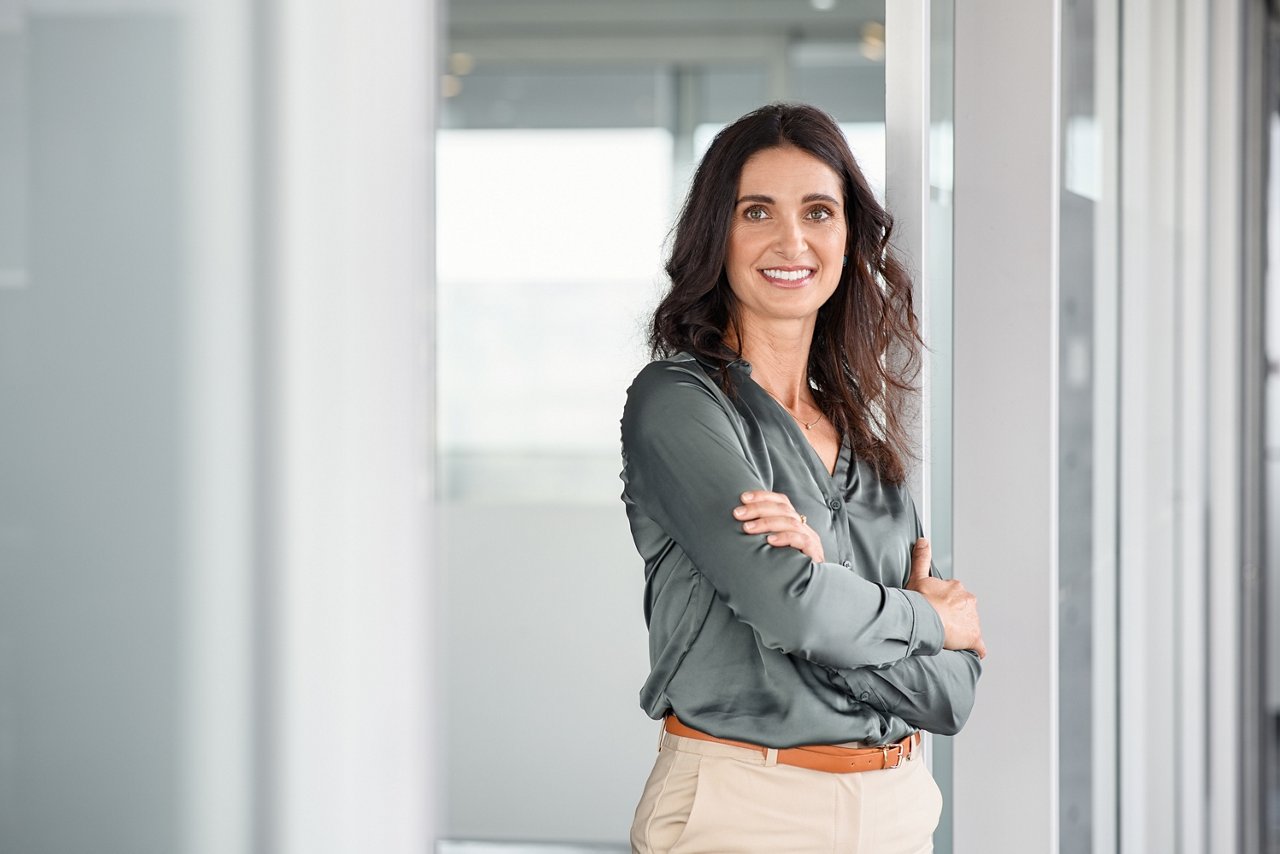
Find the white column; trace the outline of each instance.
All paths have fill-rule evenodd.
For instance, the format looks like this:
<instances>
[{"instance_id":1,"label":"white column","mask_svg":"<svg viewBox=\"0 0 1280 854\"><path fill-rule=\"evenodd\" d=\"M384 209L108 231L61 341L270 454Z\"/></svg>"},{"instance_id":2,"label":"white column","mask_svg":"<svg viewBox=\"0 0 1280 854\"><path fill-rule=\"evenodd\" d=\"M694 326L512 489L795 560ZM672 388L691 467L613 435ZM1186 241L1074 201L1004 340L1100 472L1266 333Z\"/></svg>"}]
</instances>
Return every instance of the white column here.
<instances>
[{"instance_id":1,"label":"white column","mask_svg":"<svg viewBox=\"0 0 1280 854\"><path fill-rule=\"evenodd\" d=\"M989 654L974 711L964 732L954 741L955 854L1052 853L1058 851L1058 571L1058 262L1060 162L1060 2L1010 4L999 0L966 0L956 4L955 95L954 442L954 513L955 573L978 597Z\"/></svg>"},{"instance_id":2,"label":"white column","mask_svg":"<svg viewBox=\"0 0 1280 854\"><path fill-rule=\"evenodd\" d=\"M1225 746L1208 752L1208 851L1237 851L1242 840L1241 750L1255 748L1241 728L1241 644L1243 549L1242 455L1243 405L1241 398L1242 355L1240 344L1242 329L1243 233L1247 225L1242 214L1243 181L1242 140L1244 68L1240 58L1244 50L1242 2L1212 2L1209 13L1209 206L1207 241L1208 335L1205 398L1209 515L1207 537L1208 638L1208 734L1212 733L1212 744Z\"/></svg>"},{"instance_id":3,"label":"white column","mask_svg":"<svg viewBox=\"0 0 1280 854\"><path fill-rule=\"evenodd\" d=\"M1173 141L1177 139L1178 76L1177 8L1156 0L1135 0L1122 4L1123 127L1121 133L1121 254L1119 376L1119 645L1119 709L1120 851L1173 851L1177 834L1176 680L1181 676L1175 648L1175 593L1179 571L1174 506L1178 472L1174 427L1177 411L1174 371L1175 285L1179 272L1178 243L1189 238L1178 233L1178 168Z\"/></svg>"},{"instance_id":4,"label":"white column","mask_svg":"<svg viewBox=\"0 0 1280 854\"><path fill-rule=\"evenodd\" d=\"M299 0L281 0L274 6L268 53L275 102L262 118L275 125L267 142L272 195L268 276L275 298L268 330L272 366L272 520L277 525L271 647L274 656L272 850L287 854L363 851L416 854L433 848L430 736L434 726L428 681L432 663L427 524L431 517L432 279L432 174L436 77L435 4L413 0L336 0L322 4Z\"/></svg>"},{"instance_id":5,"label":"white column","mask_svg":"<svg viewBox=\"0 0 1280 854\"><path fill-rule=\"evenodd\" d=\"M1209 246L1209 155L1210 99L1208 65L1210 0L1184 0L1179 5L1177 60L1179 90L1175 99L1181 155L1168 183L1176 188L1182 199L1177 206L1178 286L1176 290L1174 335L1165 337L1177 342L1174 358L1174 394L1178 400L1175 454L1178 458L1174 499L1173 542L1177 563L1172 654L1176 656L1175 694L1168 705L1177 710L1168 752L1177 756L1176 783L1177 849L1185 854L1205 854L1222 849L1206 845L1207 805L1204 790L1209 749L1183 750L1178 746L1210 743L1205 692L1208 678L1205 556L1207 545L1207 442L1206 386Z\"/></svg>"},{"instance_id":6,"label":"white column","mask_svg":"<svg viewBox=\"0 0 1280 854\"><path fill-rule=\"evenodd\" d=\"M189 578L184 601L184 799L181 826L184 854L248 854L253 848L255 806L260 795L256 783L254 554L255 500L253 391L255 363L251 146L252 64L237 59L248 54L252 31L249 1L202 0L191 4L184 124L191 142L184 171L189 207L185 236L190 254L183 383L188 399L184 441L190 480L184 519Z\"/></svg>"},{"instance_id":7,"label":"white column","mask_svg":"<svg viewBox=\"0 0 1280 854\"><path fill-rule=\"evenodd\" d=\"M914 302L921 330L929 329L927 265L927 233L929 193L930 75L930 0L897 0L886 5L886 138L886 204L895 221L892 243L912 273ZM927 532L929 528L929 483L930 435L928 397L929 354L922 351L919 377L921 406L911 428L923 464L910 470L908 485L918 505Z\"/></svg>"},{"instance_id":8,"label":"white column","mask_svg":"<svg viewBox=\"0 0 1280 854\"><path fill-rule=\"evenodd\" d=\"M920 328L928 343L929 316L928 243L930 92L930 0L907 0L885 4L886 45L885 66L886 84L886 207L894 218L893 246L912 275L913 300ZM920 351L917 408L908 427L921 461L908 469L908 486L917 504L926 534L931 535L931 505L930 462L932 457L929 394L930 366L928 350ZM933 768L933 739L926 738L924 745L926 759Z\"/></svg>"}]
</instances>

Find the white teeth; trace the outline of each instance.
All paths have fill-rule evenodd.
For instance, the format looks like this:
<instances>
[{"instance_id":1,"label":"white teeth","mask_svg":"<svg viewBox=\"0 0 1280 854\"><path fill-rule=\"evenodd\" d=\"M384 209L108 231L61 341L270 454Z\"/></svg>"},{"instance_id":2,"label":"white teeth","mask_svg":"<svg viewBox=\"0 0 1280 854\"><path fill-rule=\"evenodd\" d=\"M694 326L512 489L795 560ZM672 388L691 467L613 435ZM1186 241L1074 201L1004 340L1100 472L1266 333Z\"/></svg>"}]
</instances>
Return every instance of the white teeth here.
<instances>
[{"instance_id":1,"label":"white teeth","mask_svg":"<svg viewBox=\"0 0 1280 854\"><path fill-rule=\"evenodd\" d=\"M762 272L768 277L788 281L797 281L809 277L813 271L808 269L791 271L772 269L767 269Z\"/></svg>"}]
</instances>

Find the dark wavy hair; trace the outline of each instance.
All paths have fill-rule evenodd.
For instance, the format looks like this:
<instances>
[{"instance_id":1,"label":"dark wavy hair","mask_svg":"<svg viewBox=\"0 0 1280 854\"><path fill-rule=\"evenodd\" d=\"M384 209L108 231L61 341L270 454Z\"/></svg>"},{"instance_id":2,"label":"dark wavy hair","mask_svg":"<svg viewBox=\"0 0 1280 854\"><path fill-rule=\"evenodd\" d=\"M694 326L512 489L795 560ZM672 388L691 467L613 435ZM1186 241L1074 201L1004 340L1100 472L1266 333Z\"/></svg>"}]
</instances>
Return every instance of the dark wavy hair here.
<instances>
[{"instance_id":1,"label":"dark wavy hair","mask_svg":"<svg viewBox=\"0 0 1280 854\"><path fill-rule=\"evenodd\" d=\"M819 108L802 104L769 104L742 117L718 132L697 169L675 228L671 253L665 268L672 285L653 313L648 338L651 358L663 359L685 350L711 365L716 381L731 398L738 394L728 365L742 357L724 341L730 326L740 331L739 308L725 273L725 255L740 177L746 160L761 150L792 145L827 164L842 180L847 228L847 261L835 292L819 310L807 368L816 403L842 434L850 436L853 453L872 464L881 478L899 485L905 478L905 459L915 457L906 430L923 345L914 311L910 276L889 245L894 220L877 201L835 121Z\"/></svg>"}]
</instances>

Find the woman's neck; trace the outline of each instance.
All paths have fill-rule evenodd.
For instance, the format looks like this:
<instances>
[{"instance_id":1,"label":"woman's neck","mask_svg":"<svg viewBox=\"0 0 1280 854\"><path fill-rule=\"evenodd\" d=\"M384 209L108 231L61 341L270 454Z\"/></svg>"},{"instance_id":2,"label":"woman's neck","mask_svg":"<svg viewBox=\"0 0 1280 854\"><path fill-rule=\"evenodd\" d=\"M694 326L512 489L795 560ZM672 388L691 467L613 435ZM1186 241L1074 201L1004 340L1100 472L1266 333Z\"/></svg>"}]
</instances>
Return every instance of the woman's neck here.
<instances>
[{"instance_id":1,"label":"woman's neck","mask_svg":"<svg viewBox=\"0 0 1280 854\"><path fill-rule=\"evenodd\" d=\"M813 332L813 324L800 324L793 330L782 331L777 329L755 330L748 328L740 340L733 328L726 333L725 343L737 352L751 365L751 378L791 410L816 407L808 380L808 364Z\"/></svg>"}]
</instances>

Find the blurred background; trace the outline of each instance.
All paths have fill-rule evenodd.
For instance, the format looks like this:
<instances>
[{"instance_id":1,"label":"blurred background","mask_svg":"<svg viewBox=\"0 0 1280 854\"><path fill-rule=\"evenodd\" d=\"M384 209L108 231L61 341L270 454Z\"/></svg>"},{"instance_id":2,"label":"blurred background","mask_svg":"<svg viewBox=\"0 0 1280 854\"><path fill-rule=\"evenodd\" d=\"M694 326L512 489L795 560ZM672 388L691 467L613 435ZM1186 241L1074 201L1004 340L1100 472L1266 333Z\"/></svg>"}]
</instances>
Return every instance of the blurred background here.
<instances>
[{"instance_id":1,"label":"blurred background","mask_svg":"<svg viewBox=\"0 0 1280 854\"><path fill-rule=\"evenodd\" d=\"M912 483L939 568L978 592L993 654L968 729L927 747L947 804L934 841L938 853L1280 852L1280 548L1279 311L1269 264L1280 194L1270 163L1280 152L1280 30L1265 0L964 0L261 0L0 0L0 854L212 854L620 852L659 736L636 699L648 668L641 571L620 499L618 424L628 383L646 361L646 317L663 291L666 242L693 168L717 130L774 99L815 102L838 119L863 170L895 216L929 347Z\"/></svg>"}]
</instances>

